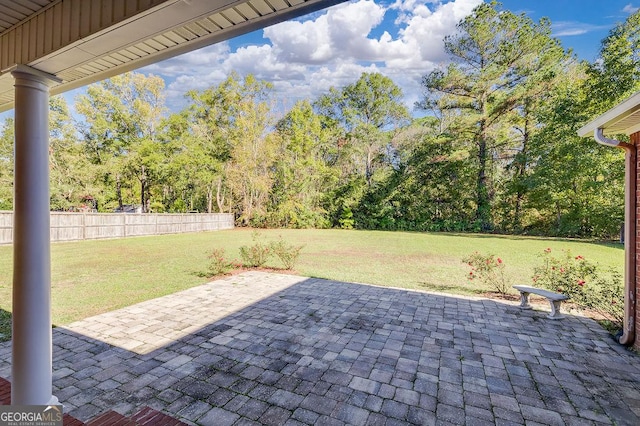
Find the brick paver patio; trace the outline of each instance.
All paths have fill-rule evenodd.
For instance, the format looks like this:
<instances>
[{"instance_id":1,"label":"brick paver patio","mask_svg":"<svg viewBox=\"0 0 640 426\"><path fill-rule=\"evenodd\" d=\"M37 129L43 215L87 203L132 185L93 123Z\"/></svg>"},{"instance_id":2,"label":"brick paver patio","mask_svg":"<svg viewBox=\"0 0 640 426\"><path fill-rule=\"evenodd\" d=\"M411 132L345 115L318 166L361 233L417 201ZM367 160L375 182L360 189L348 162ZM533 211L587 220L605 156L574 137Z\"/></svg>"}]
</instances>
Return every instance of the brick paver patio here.
<instances>
[{"instance_id":1,"label":"brick paver patio","mask_svg":"<svg viewBox=\"0 0 640 426\"><path fill-rule=\"evenodd\" d=\"M521 311L515 303L427 293L252 271L54 329L54 393L72 416L85 421L111 409L128 415L147 405L188 423L207 425L255 424L396 425L412 424L431 425L640 425L640 357L621 347L594 321L573 315L558 321L547 320L545 311ZM0 377L10 378L10 342L0 344Z\"/></svg>"}]
</instances>

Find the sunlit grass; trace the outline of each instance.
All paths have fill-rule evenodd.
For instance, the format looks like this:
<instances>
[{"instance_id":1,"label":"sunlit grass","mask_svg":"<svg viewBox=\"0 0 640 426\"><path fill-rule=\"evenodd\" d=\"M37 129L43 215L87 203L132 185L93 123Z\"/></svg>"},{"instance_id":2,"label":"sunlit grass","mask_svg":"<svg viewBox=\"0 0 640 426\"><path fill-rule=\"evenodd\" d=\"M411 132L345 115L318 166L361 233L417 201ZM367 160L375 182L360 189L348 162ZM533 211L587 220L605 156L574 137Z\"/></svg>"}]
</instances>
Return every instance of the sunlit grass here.
<instances>
[{"instance_id":1,"label":"sunlit grass","mask_svg":"<svg viewBox=\"0 0 640 426\"><path fill-rule=\"evenodd\" d=\"M570 249L575 255L580 254L604 267L614 267L622 272L624 252L621 245L575 240L487 235L335 230L261 230L259 235L266 241L282 238L289 244L305 245L295 269L299 275L396 287L465 294L483 293L492 290L465 279L469 269L460 260L473 251L500 256L506 264L506 272L514 283L529 283L539 255L547 247L555 251ZM228 259L239 259L239 246L252 243L252 230L237 229L229 231L52 244L52 318L54 324L62 325L76 320L189 288L209 281L200 274L207 269L207 256L213 248L225 248ZM9 245L0 248L0 333L8 336L10 332L9 316L1 312L11 310L12 249ZM266 266L277 268L283 266L273 258Z\"/></svg>"}]
</instances>

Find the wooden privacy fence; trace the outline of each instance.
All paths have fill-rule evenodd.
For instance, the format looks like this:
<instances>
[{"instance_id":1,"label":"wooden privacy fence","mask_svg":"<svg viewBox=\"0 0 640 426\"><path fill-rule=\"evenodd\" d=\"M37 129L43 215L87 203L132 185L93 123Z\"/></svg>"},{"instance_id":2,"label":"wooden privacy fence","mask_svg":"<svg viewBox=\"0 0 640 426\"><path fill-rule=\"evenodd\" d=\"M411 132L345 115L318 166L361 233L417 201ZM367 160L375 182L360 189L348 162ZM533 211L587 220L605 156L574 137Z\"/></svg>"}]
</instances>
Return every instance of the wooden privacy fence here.
<instances>
[{"instance_id":1,"label":"wooden privacy fence","mask_svg":"<svg viewBox=\"0 0 640 426\"><path fill-rule=\"evenodd\" d=\"M234 225L234 214L208 214L204 213L184 214L161 214L157 213L141 214L113 213L79 213L51 212L50 220L51 226L51 242L116 238L136 236L168 234L233 229ZM13 240L13 211L0 211L0 244L11 244Z\"/></svg>"}]
</instances>

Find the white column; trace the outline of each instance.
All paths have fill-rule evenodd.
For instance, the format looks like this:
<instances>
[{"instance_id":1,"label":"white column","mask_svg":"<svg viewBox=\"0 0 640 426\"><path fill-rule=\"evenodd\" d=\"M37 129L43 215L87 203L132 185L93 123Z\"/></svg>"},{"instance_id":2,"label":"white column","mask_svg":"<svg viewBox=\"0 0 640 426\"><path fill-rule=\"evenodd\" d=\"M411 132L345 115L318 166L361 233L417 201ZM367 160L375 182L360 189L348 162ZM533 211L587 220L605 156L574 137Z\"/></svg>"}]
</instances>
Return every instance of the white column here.
<instances>
[{"instance_id":1,"label":"white column","mask_svg":"<svg viewBox=\"0 0 640 426\"><path fill-rule=\"evenodd\" d=\"M28 67L19 65L12 70L15 81L15 160L14 183L14 222L13 245L14 249L12 359L12 405L31 405L58 404L57 399L52 394L52 332L50 298L50 220L48 118L49 83L58 79Z\"/></svg>"}]
</instances>

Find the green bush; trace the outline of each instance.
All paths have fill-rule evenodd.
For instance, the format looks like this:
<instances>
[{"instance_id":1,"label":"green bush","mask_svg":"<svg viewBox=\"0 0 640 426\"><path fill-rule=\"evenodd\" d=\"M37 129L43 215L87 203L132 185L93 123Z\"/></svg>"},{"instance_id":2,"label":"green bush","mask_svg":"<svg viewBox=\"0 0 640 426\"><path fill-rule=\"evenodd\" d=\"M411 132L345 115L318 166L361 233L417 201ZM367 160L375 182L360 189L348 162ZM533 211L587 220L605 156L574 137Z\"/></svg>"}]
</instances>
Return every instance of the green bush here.
<instances>
[{"instance_id":1,"label":"green bush","mask_svg":"<svg viewBox=\"0 0 640 426\"><path fill-rule=\"evenodd\" d=\"M260 234L257 232L253 232L252 235L253 245L249 246L240 246L240 256L244 265L250 267L262 267L267 261L271 252L269 245L260 241Z\"/></svg>"},{"instance_id":2,"label":"green bush","mask_svg":"<svg viewBox=\"0 0 640 426\"><path fill-rule=\"evenodd\" d=\"M505 294L510 285L504 273L505 265L501 258L492 254L484 255L476 251L470 255L461 260L472 268L467 277L470 281L476 279L491 287L501 294Z\"/></svg>"},{"instance_id":3,"label":"green bush","mask_svg":"<svg viewBox=\"0 0 640 426\"><path fill-rule=\"evenodd\" d=\"M282 263L287 270L292 270L299 257L300 253L304 246L303 245L297 246L287 243L280 238L278 241L271 242L270 247L271 251L275 256L279 258Z\"/></svg>"},{"instance_id":4,"label":"green bush","mask_svg":"<svg viewBox=\"0 0 640 426\"><path fill-rule=\"evenodd\" d=\"M165 213L165 208L164 204L158 201L154 201L156 202L152 202L150 206L150 212L157 213Z\"/></svg>"},{"instance_id":5,"label":"green bush","mask_svg":"<svg viewBox=\"0 0 640 426\"><path fill-rule=\"evenodd\" d=\"M212 252L209 256L210 261L207 275L211 277L225 274L229 272L233 267L233 263L226 259L226 255L225 250L221 248L213 249Z\"/></svg>"},{"instance_id":6,"label":"green bush","mask_svg":"<svg viewBox=\"0 0 640 426\"><path fill-rule=\"evenodd\" d=\"M0 342L10 341L12 334L12 317L10 312L0 309Z\"/></svg>"},{"instance_id":7,"label":"green bush","mask_svg":"<svg viewBox=\"0 0 640 426\"><path fill-rule=\"evenodd\" d=\"M351 208L347 207L345 207L342 212L339 220L340 228L345 229L353 229L355 222Z\"/></svg>"},{"instance_id":8,"label":"green bush","mask_svg":"<svg viewBox=\"0 0 640 426\"><path fill-rule=\"evenodd\" d=\"M624 316L624 286L623 279L620 273L610 268L603 272L599 270L597 265L589 261L580 255L573 256L569 250L563 251L563 255L559 257L553 256L551 248L546 248L541 256L543 264L534 268L533 282L552 291L556 291L569 296L572 302L584 308L591 309L613 323L616 327L621 328Z\"/></svg>"}]
</instances>

